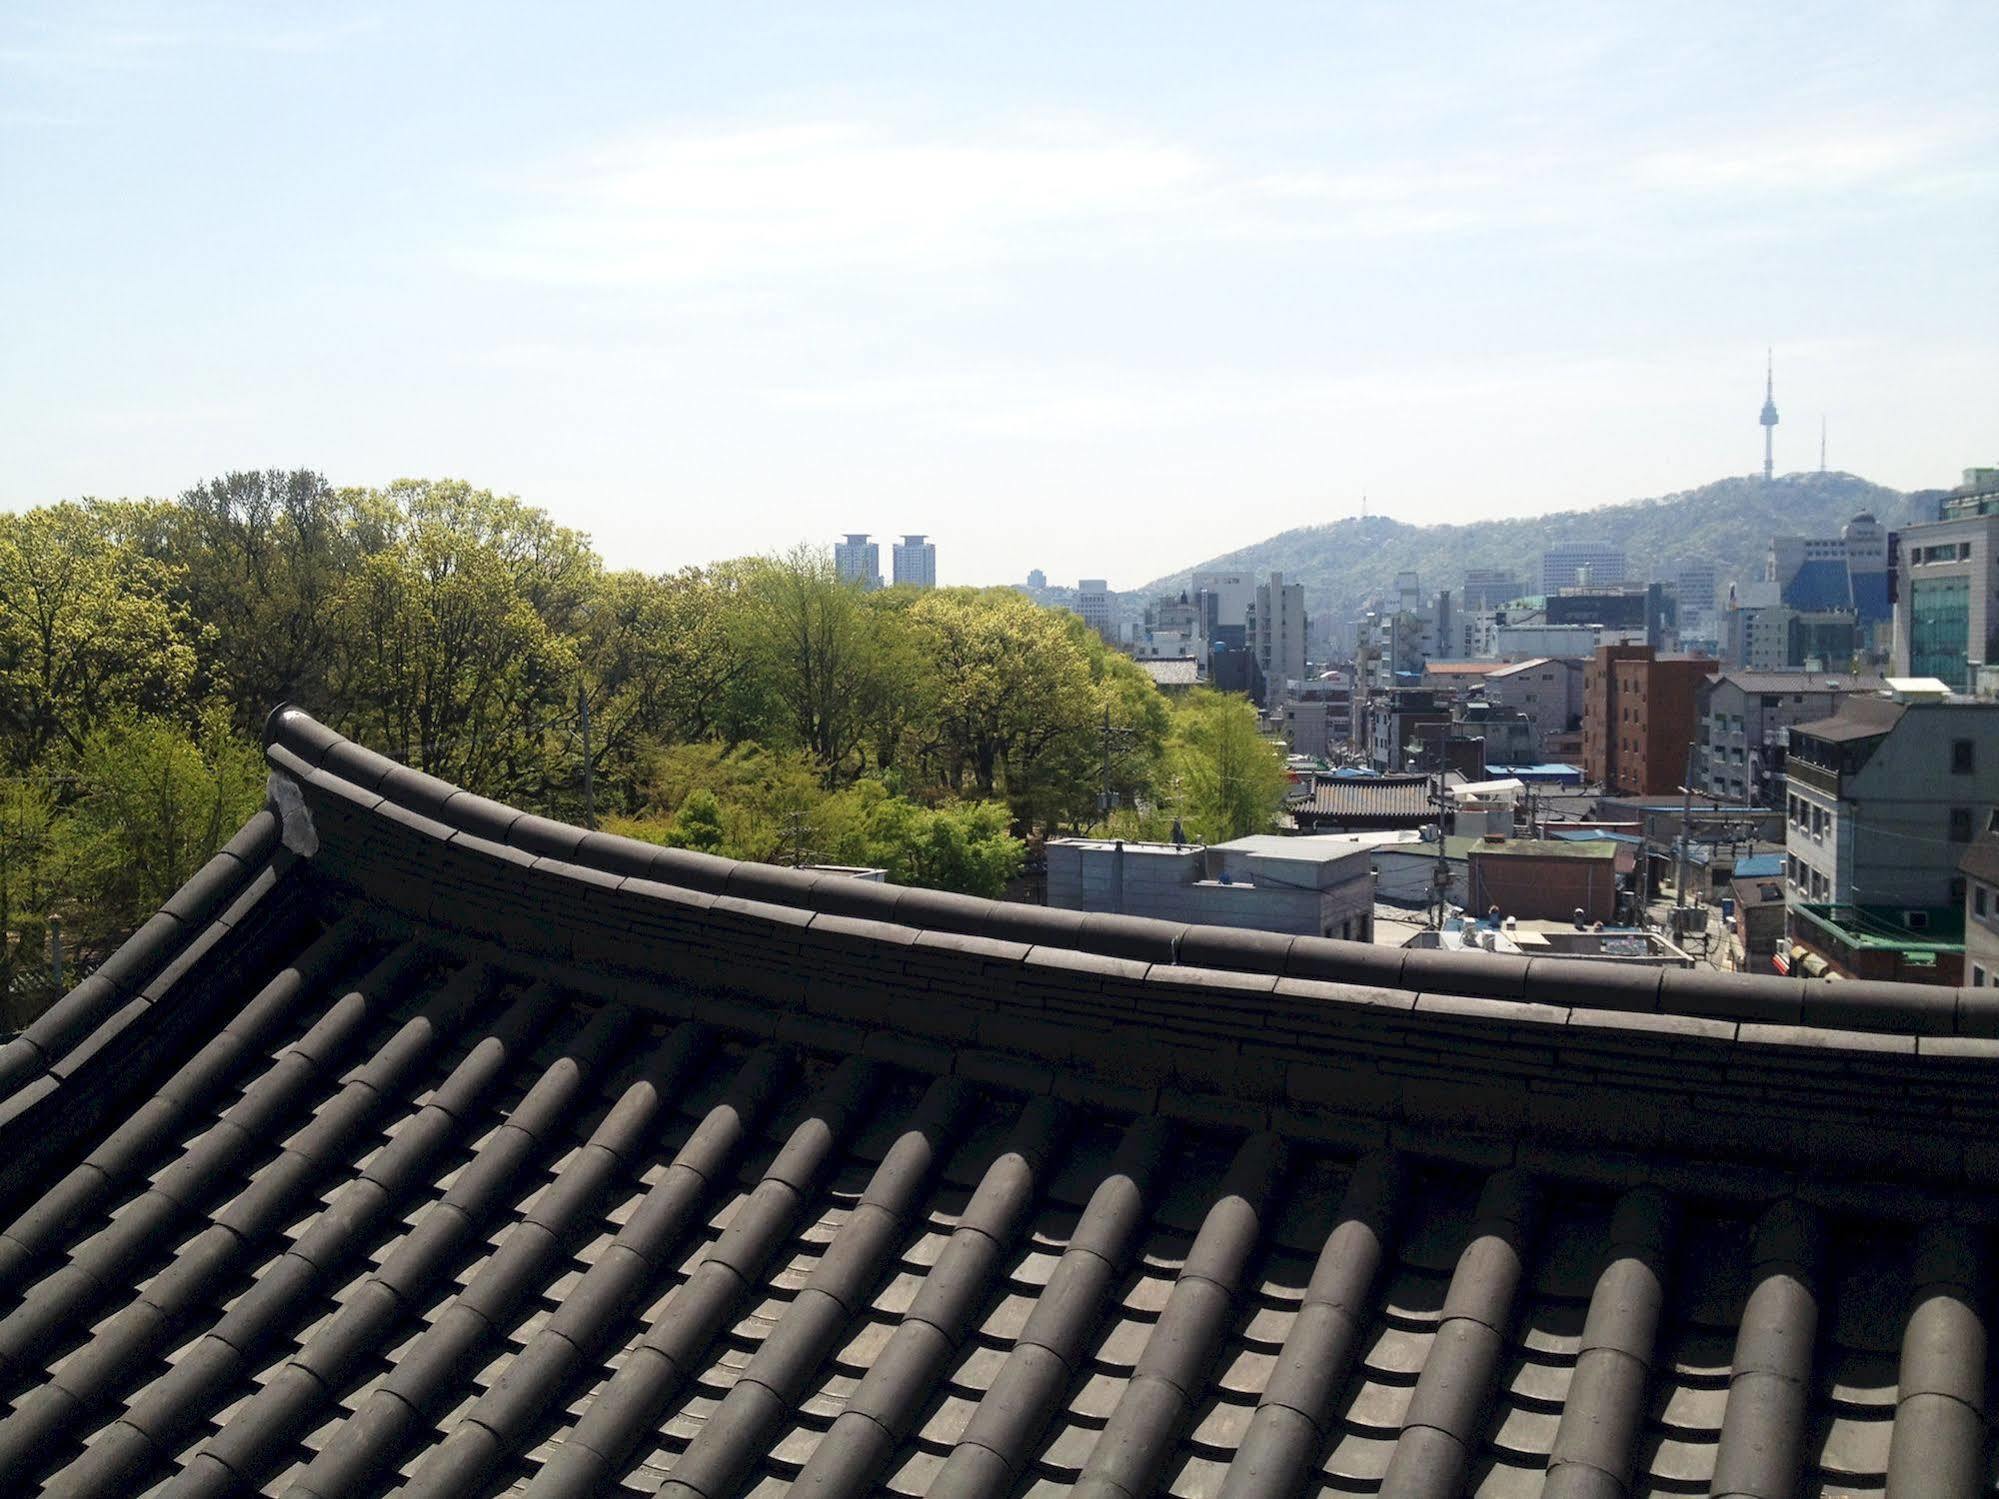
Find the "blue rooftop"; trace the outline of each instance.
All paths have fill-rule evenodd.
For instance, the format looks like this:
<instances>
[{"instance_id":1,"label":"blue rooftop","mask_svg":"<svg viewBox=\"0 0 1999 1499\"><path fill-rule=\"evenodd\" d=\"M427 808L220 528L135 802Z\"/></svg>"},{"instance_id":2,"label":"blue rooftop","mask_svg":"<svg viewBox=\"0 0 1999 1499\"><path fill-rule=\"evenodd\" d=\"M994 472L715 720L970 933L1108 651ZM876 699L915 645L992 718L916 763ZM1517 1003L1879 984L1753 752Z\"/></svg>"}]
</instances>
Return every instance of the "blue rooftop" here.
<instances>
[{"instance_id":1,"label":"blue rooftop","mask_svg":"<svg viewBox=\"0 0 1999 1499\"><path fill-rule=\"evenodd\" d=\"M1488 765L1487 776L1494 778L1512 778L1524 781L1572 781L1579 784L1583 778L1582 768L1569 764L1554 762L1523 765Z\"/></svg>"}]
</instances>

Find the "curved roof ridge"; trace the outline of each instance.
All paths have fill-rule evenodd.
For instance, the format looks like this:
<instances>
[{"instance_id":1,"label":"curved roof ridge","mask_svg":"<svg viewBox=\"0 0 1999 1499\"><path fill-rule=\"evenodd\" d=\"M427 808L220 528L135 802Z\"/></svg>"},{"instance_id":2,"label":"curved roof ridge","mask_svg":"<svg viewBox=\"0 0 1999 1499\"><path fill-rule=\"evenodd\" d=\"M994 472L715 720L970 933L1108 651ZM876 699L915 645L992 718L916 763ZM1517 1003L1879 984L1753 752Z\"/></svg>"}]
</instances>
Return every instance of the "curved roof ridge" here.
<instances>
[{"instance_id":1,"label":"curved roof ridge","mask_svg":"<svg viewBox=\"0 0 1999 1499\"><path fill-rule=\"evenodd\" d=\"M382 815L423 818L451 833L600 873L832 916L887 922L921 931L980 937L1121 959L1245 973L1282 974L1506 1001L1527 1001L1715 1020L1917 1035L1999 1037L1999 992L1878 981L1829 981L1689 969L1641 970L1601 960L1414 951L1327 939L1046 908L722 858L567 825L487 799L407 767L332 730L293 704L282 704L267 719L264 741L274 767L300 776L336 779L371 799L370 809Z\"/></svg>"}]
</instances>

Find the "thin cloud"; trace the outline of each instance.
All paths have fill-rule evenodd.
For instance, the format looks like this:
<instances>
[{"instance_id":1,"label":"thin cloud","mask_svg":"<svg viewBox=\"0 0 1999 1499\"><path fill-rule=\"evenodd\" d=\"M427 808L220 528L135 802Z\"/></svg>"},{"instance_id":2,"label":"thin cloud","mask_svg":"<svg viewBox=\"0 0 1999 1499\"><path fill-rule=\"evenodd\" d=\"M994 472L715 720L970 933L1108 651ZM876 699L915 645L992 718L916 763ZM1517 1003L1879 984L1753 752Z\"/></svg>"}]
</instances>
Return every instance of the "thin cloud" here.
<instances>
[{"instance_id":1,"label":"thin cloud","mask_svg":"<svg viewBox=\"0 0 1999 1499\"><path fill-rule=\"evenodd\" d=\"M1173 244L1270 245L1435 239L1495 232L1546 236L1549 250L1592 237L1607 220L1652 225L1666 196L1738 201L1748 194L1798 198L1847 187L1882 186L1908 196L1943 178L1962 186L1968 147L1987 132L1973 116L1949 128L1868 128L1849 121L1795 123L1784 131L1745 138L1723 132L1691 145L1625 146L1541 136L1444 157L1358 158L1341 142L1315 143L1286 159L1241 162L1197 144L1069 118L952 135L924 135L841 121L639 135L504 181L507 201L487 235L451 254L459 268L492 279L632 291L785 280L818 283L853 274L924 275L1063 261L1101 261ZM1670 233L1645 230L1654 257L1726 225L1676 223Z\"/></svg>"},{"instance_id":2,"label":"thin cloud","mask_svg":"<svg viewBox=\"0 0 1999 1499\"><path fill-rule=\"evenodd\" d=\"M1106 258L1143 244L1435 233L1469 227L1484 215L1466 186L1489 198L1499 182L1483 163L1457 174L1390 164L1364 170L1240 172L1216 156L1183 143L1064 120L957 138L908 138L873 127L837 122L633 139L514 184L531 206L504 219L486 242L459 251L459 265L498 278L613 287L661 286L761 276L956 270L1054 258Z\"/></svg>"},{"instance_id":3,"label":"thin cloud","mask_svg":"<svg viewBox=\"0 0 1999 1499\"><path fill-rule=\"evenodd\" d=\"M295 55L322 53L380 29L380 17L363 15L320 26L281 28L207 28L139 29L73 24L23 23L16 37L0 46L0 65L57 78L107 73L152 71L178 65L195 56L221 51Z\"/></svg>"},{"instance_id":4,"label":"thin cloud","mask_svg":"<svg viewBox=\"0 0 1999 1499\"><path fill-rule=\"evenodd\" d=\"M1695 193L1730 193L1748 190L1792 193L1834 191L1887 184L1943 162L1962 144L1969 129L1848 128L1796 128L1745 138L1721 138L1696 147L1659 150L1641 156L1634 165L1638 180L1658 188Z\"/></svg>"}]
</instances>

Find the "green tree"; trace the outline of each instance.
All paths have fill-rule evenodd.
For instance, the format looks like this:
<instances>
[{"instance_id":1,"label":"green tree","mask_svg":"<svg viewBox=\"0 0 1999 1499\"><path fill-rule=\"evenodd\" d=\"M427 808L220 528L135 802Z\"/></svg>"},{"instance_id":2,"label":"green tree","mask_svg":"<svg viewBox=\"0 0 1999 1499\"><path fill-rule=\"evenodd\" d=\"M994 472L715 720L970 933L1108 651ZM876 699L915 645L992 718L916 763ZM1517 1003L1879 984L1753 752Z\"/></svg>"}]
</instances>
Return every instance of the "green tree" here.
<instances>
[{"instance_id":1,"label":"green tree","mask_svg":"<svg viewBox=\"0 0 1999 1499\"><path fill-rule=\"evenodd\" d=\"M1022 827L1043 827L1093 818L1101 780L1107 716L1112 732L1113 789L1128 795L1147 780L1165 733L1165 709L1149 679L1130 662L1115 656L1074 616L1042 608L1013 589L926 591L908 610L925 671L923 759L932 775L955 792L980 800L1004 795Z\"/></svg>"},{"instance_id":2,"label":"green tree","mask_svg":"<svg viewBox=\"0 0 1999 1499\"><path fill-rule=\"evenodd\" d=\"M340 640L344 594L360 554L350 495L337 495L320 474L304 470L234 472L186 490L170 515L168 547L182 574L181 590L194 617L213 627L212 643L204 650L203 670L230 702L237 729L250 734L273 705L290 699L328 711L328 670Z\"/></svg>"},{"instance_id":3,"label":"green tree","mask_svg":"<svg viewBox=\"0 0 1999 1499\"><path fill-rule=\"evenodd\" d=\"M673 836L670 840L677 846L708 853L719 853L725 845L726 833L721 805L714 792L701 787L688 795L671 825Z\"/></svg>"},{"instance_id":4,"label":"green tree","mask_svg":"<svg viewBox=\"0 0 1999 1499\"><path fill-rule=\"evenodd\" d=\"M889 840L886 827L878 827L873 833L885 867L908 883L989 898L1001 897L1008 882L1018 874L1025 857L1025 844L1009 832L1009 810L1003 803L983 802L924 809L898 842Z\"/></svg>"},{"instance_id":5,"label":"green tree","mask_svg":"<svg viewBox=\"0 0 1999 1499\"><path fill-rule=\"evenodd\" d=\"M141 538L156 532L163 507L150 503L81 501L0 516L0 759L17 770L43 763L56 751L78 752L95 727L117 711L184 716L190 709L200 635L187 611L172 599L177 570L148 553Z\"/></svg>"},{"instance_id":6,"label":"green tree","mask_svg":"<svg viewBox=\"0 0 1999 1499\"><path fill-rule=\"evenodd\" d=\"M43 774L0 777L0 1026L11 1029L22 1025L56 996L48 968L48 915L59 912L63 892L62 823L56 783Z\"/></svg>"},{"instance_id":7,"label":"green tree","mask_svg":"<svg viewBox=\"0 0 1999 1499\"><path fill-rule=\"evenodd\" d=\"M858 586L840 579L826 551L800 546L781 556L753 560L745 569L744 643L761 673L789 743L816 758L830 779L848 768L866 736L866 705L875 699L875 621Z\"/></svg>"},{"instance_id":8,"label":"green tree","mask_svg":"<svg viewBox=\"0 0 1999 1499\"><path fill-rule=\"evenodd\" d=\"M752 666L739 646L743 633L734 620L743 606L740 591L694 568L663 577L628 571L606 575L587 609L579 644L590 701L594 774L613 796L630 803L648 745L718 740L737 743L761 728L746 701Z\"/></svg>"},{"instance_id":9,"label":"green tree","mask_svg":"<svg viewBox=\"0 0 1999 1499\"><path fill-rule=\"evenodd\" d=\"M261 804L265 779L263 760L255 744L232 733L222 713L211 713L195 735L158 718L117 720L91 734L76 759L76 794L60 835L68 906L76 912L78 942L110 943L138 925L211 857Z\"/></svg>"},{"instance_id":10,"label":"green tree","mask_svg":"<svg viewBox=\"0 0 1999 1499\"><path fill-rule=\"evenodd\" d=\"M585 537L557 527L540 511L458 482L403 481L380 493L353 493L363 552L341 619L340 645L329 684L336 723L407 764L491 795L537 800L552 786L573 782L578 655L575 637L599 574Z\"/></svg>"},{"instance_id":11,"label":"green tree","mask_svg":"<svg viewBox=\"0 0 1999 1499\"><path fill-rule=\"evenodd\" d=\"M1261 735L1253 706L1244 698L1196 690L1174 707L1171 769L1177 780L1177 799L1186 833L1199 841L1219 842L1272 829L1288 780L1279 750Z\"/></svg>"}]
</instances>

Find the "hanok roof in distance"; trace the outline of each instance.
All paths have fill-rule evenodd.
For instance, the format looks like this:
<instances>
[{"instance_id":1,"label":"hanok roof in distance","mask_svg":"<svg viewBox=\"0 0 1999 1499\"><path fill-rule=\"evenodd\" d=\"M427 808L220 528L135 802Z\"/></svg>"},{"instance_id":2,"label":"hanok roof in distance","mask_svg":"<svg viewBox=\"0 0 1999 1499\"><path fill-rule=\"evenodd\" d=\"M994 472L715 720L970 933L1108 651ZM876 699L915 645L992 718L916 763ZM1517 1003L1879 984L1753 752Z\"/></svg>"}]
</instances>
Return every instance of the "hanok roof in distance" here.
<instances>
[{"instance_id":1,"label":"hanok roof in distance","mask_svg":"<svg viewBox=\"0 0 1999 1499\"><path fill-rule=\"evenodd\" d=\"M453 789L281 711L269 727L273 804L101 970L0 1052L0 1476L62 1495L766 1495L1615 1495L1976 1494L1990 1468L1986 1237L1995 1212L1999 993L1385 948L1022 907L706 858L567 828Z\"/></svg>"},{"instance_id":2,"label":"hanok roof in distance","mask_svg":"<svg viewBox=\"0 0 1999 1499\"><path fill-rule=\"evenodd\" d=\"M1419 824L1434 817L1431 778L1424 776L1331 776L1315 776L1310 798L1290 804L1290 810L1299 817L1337 821L1379 820Z\"/></svg>"},{"instance_id":3,"label":"hanok roof in distance","mask_svg":"<svg viewBox=\"0 0 1999 1499\"><path fill-rule=\"evenodd\" d=\"M1137 663L1160 687L1198 685L1198 663L1193 657L1144 660Z\"/></svg>"}]
</instances>

